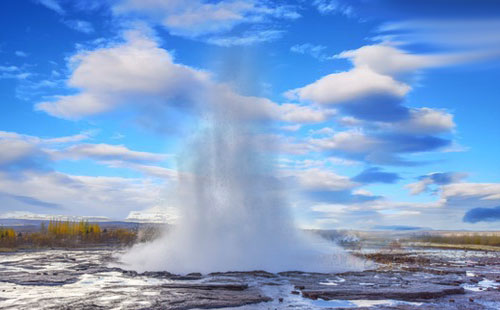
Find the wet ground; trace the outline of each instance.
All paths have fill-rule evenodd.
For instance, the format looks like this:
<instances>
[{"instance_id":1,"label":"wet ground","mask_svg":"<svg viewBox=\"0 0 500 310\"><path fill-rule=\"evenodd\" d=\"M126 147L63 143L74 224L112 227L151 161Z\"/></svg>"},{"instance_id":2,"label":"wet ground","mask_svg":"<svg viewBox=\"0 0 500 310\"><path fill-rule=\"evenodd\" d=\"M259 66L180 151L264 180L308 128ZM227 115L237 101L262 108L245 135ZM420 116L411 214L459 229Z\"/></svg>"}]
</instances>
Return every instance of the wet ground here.
<instances>
[{"instance_id":1,"label":"wet ground","mask_svg":"<svg viewBox=\"0 0 500 310\"><path fill-rule=\"evenodd\" d=\"M111 267L113 250L107 249L89 250L51 250L28 252L0 253L0 309L215 309L219 308L234 309L438 309L500 309L500 252L478 252L474 251L409 249L396 252L356 253L376 262L373 270L338 274L318 274L291 272L275 274L260 272L175 275L165 272L151 272L142 274Z\"/></svg>"}]
</instances>

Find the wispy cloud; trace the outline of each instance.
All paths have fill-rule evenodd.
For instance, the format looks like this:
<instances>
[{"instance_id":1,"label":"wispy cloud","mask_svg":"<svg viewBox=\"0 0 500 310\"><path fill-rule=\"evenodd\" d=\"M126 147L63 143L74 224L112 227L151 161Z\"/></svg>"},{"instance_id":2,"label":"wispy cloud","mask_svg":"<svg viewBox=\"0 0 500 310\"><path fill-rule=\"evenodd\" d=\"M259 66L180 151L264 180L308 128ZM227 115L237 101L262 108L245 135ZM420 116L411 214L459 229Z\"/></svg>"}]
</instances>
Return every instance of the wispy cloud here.
<instances>
[{"instance_id":1,"label":"wispy cloud","mask_svg":"<svg viewBox=\"0 0 500 310\"><path fill-rule=\"evenodd\" d=\"M54 11L59 14L64 15L65 13L65 11L61 6L58 0L35 0L35 1L44 6Z\"/></svg>"},{"instance_id":2,"label":"wispy cloud","mask_svg":"<svg viewBox=\"0 0 500 310\"><path fill-rule=\"evenodd\" d=\"M233 36L213 36L206 39L208 43L220 46L228 47L233 46L245 46L252 45L258 43L268 42L276 40L281 38L286 32L282 30L266 29L264 30L255 30L247 31L239 35Z\"/></svg>"},{"instance_id":3,"label":"wispy cloud","mask_svg":"<svg viewBox=\"0 0 500 310\"><path fill-rule=\"evenodd\" d=\"M15 55L19 57L26 57L29 55L25 52L21 51L17 50L19 51L15 51Z\"/></svg>"},{"instance_id":4,"label":"wispy cloud","mask_svg":"<svg viewBox=\"0 0 500 310\"><path fill-rule=\"evenodd\" d=\"M81 20L65 20L64 23L65 24L69 27L77 31L84 33L89 34L94 32L94 28L92 24L89 22Z\"/></svg>"},{"instance_id":5,"label":"wispy cloud","mask_svg":"<svg viewBox=\"0 0 500 310\"><path fill-rule=\"evenodd\" d=\"M148 1L130 0L124 0L116 3L112 10L116 15L139 16L147 19L151 22L163 26L172 34L201 40L210 43L224 46L241 45L246 45L268 41L281 36L283 31L267 28L260 31L246 31L228 34L239 25L266 25L271 21L292 20L300 17L296 7L291 5L280 5L265 1L256 0L246 1L239 0L231 1L220 1L212 2L197 0L180 1L176 0L167 2L159 0Z\"/></svg>"},{"instance_id":6,"label":"wispy cloud","mask_svg":"<svg viewBox=\"0 0 500 310\"><path fill-rule=\"evenodd\" d=\"M321 14L324 14L339 13L344 15L350 17L354 15L354 12L353 7L342 3L336 0L315 0L311 2Z\"/></svg>"},{"instance_id":7,"label":"wispy cloud","mask_svg":"<svg viewBox=\"0 0 500 310\"><path fill-rule=\"evenodd\" d=\"M303 44L298 44L291 47L290 50L291 52L305 55L309 55L319 60L327 60L332 58L325 53L326 47L327 46L319 45L314 45L310 43L305 43Z\"/></svg>"}]
</instances>

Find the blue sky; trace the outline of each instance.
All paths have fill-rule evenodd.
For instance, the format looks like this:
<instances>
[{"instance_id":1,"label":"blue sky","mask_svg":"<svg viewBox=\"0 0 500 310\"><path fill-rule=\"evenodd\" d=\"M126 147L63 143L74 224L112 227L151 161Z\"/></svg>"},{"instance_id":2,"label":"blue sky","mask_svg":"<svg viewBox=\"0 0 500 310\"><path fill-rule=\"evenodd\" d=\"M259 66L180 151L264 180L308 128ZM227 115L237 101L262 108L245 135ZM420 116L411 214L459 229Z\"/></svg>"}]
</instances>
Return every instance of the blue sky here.
<instances>
[{"instance_id":1,"label":"blue sky","mask_svg":"<svg viewBox=\"0 0 500 310\"><path fill-rule=\"evenodd\" d=\"M175 214L177 206L169 202L169 191L176 186L177 160L187 138L200 127L206 97L240 111L243 116L272 124L259 134L277 160L277 176L286 184L290 203L299 224L304 227L369 229L374 227L399 225L441 229L499 229L500 217L499 121L500 40L496 30L500 28L500 5L495 1L334 1L330 0L298 1L234 0L230 1L174 0L115 0L111 1L26 0L2 2L0 13L0 215L11 216L17 212L95 216L123 219L132 211Z\"/></svg>"}]
</instances>

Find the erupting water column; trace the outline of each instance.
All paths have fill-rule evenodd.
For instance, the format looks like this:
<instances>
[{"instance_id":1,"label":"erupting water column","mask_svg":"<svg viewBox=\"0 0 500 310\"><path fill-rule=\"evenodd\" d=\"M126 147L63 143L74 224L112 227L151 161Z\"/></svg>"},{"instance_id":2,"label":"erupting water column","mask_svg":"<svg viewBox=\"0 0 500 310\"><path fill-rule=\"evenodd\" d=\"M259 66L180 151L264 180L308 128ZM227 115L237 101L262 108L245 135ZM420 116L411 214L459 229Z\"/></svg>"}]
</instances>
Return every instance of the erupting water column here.
<instances>
[{"instance_id":1,"label":"erupting water column","mask_svg":"<svg viewBox=\"0 0 500 310\"><path fill-rule=\"evenodd\" d=\"M184 152L179 157L179 177L176 194L181 216L175 227L159 239L147 244L137 245L121 257L122 262L136 270L143 271L164 270L175 273L264 270L274 272L293 270L327 272L353 269L353 265L347 266L345 260L349 256L330 243L324 242L306 235L294 227L284 195L285 191L274 172L273 163L259 134L266 131L263 123L247 117L238 105L225 102L218 97L207 104L210 108L206 115L204 128L190 141Z\"/></svg>"}]
</instances>

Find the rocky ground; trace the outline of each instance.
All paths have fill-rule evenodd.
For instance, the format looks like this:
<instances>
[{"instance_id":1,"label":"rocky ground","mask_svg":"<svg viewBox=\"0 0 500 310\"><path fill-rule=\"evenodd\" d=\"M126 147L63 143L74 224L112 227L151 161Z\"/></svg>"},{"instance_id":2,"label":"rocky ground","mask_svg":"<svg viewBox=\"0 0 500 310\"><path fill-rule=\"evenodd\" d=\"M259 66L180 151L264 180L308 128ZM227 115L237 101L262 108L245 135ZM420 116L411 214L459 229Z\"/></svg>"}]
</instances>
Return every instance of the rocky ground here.
<instances>
[{"instance_id":1,"label":"rocky ground","mask_svg":"<svg viewBox=\"0 0 500 310\"><path fill-rule=\"evenodd\" d=\"M218 308L241 309L453 309L500 309L500 252L483 252L452 250L434 250L412 249L372 253L354 253L376 262L373 270L338 274L316 274L297 272L273 274L265 272L231 272L225 273L176 275L165 272L138 273L111 267L113 250L109 249L88 250L53 250L5 253L0 253L0 309L214 309Z\"/></svg>"}]
</instances>

